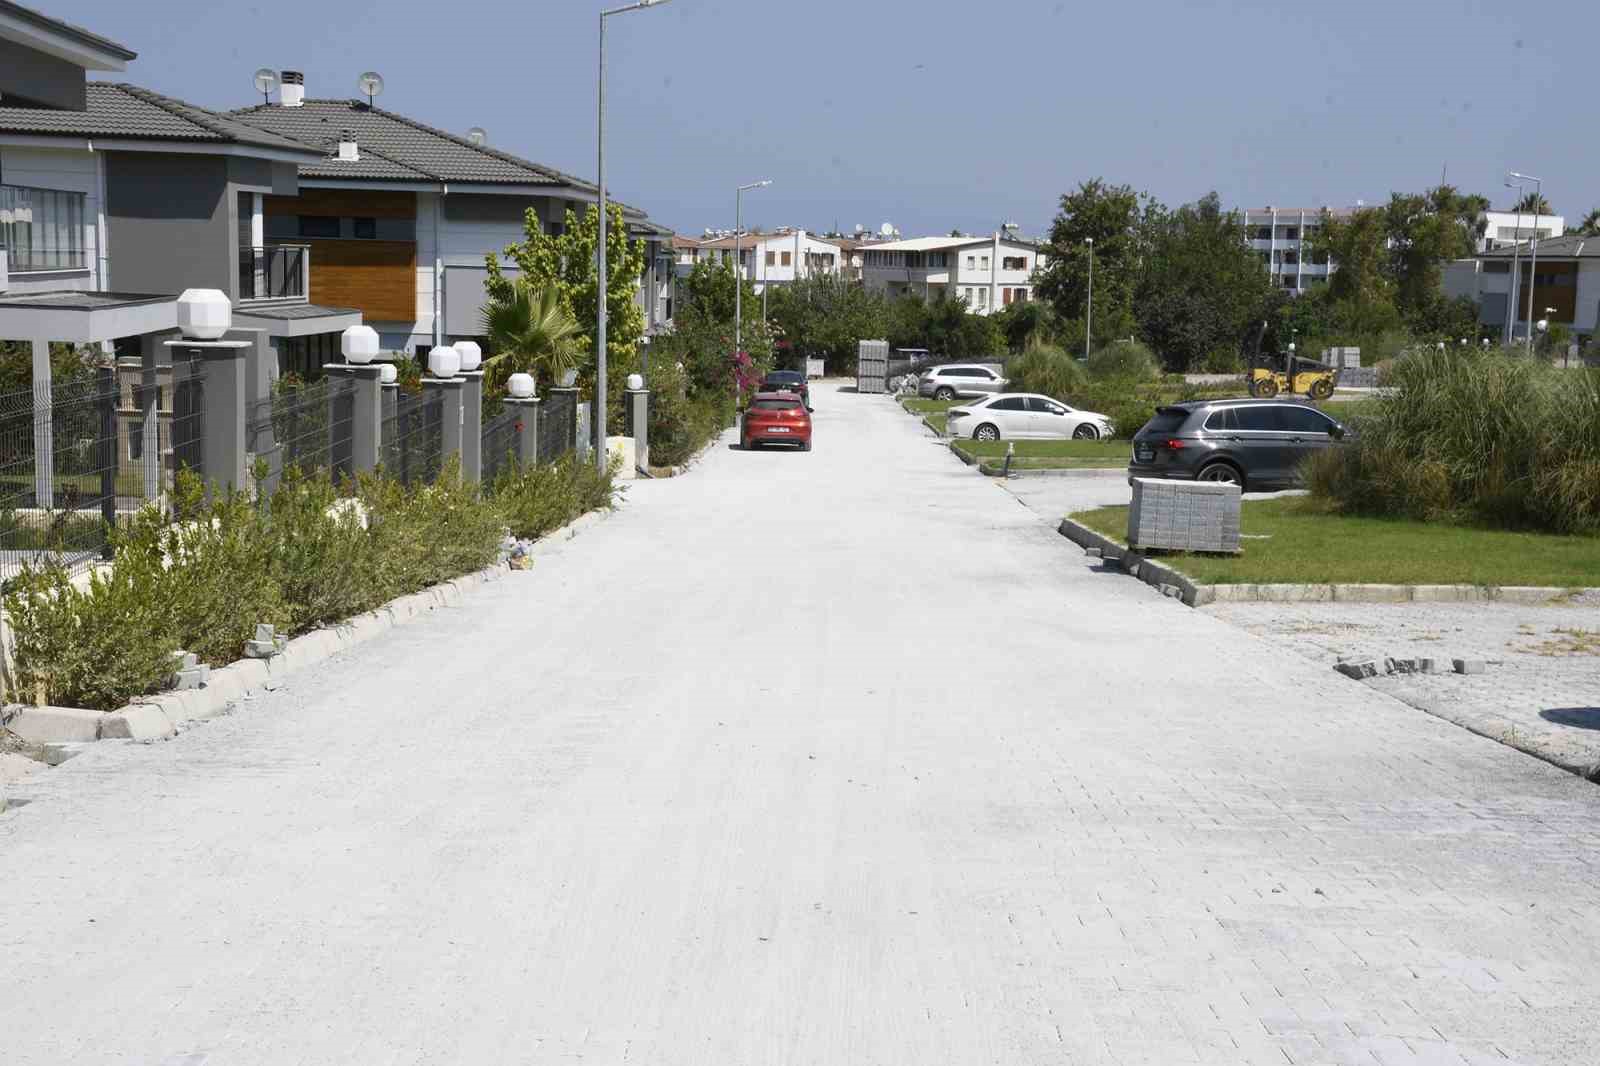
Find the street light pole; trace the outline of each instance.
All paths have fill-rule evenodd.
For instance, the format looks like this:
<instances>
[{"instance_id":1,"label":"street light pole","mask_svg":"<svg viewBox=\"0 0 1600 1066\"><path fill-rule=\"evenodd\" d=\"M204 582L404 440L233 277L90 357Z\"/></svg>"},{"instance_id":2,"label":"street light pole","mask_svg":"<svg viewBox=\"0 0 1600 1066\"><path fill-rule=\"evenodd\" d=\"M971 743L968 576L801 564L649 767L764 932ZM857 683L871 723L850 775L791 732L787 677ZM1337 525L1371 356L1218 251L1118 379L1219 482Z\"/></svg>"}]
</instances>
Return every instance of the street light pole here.
<instances>
[{"instance_id":1,"label":"street light pole","mask_svg":"<svg viewBox=\"0 0 1600 1066\"><path fill-rule=\"evenodd\" d=\"M1542 179L1512 171L1510 176L1521 181L1531 181L1535 183L1534 216L1531 238L1530 261L1530 278L1526 300L1528 324L1527 353L1531 358L1533 349L1533 298L1536 281L1538 232L1538 224L1542 194Z\"/></svg>"},{"instance_id":2,"label":"street light pole","mask_svg":"<svg viewBox=\"0 0 1600 1066\"><path fill-rule=\"evenodd\" d=\"M605 114L605 31L607 17L657 5L668 0L638 0L629 5L601 11L599 18L598 88L597 97L597 152L599 225L596 255L597 269L597 319L596 332L597 356L594 413L594 430L596 441L596 465L603 473L608 461L606 442L607 321L608 317L607 233L608 229L605 166L604 118Z\"/></svg>"},{"instance_id":3,"label":"street light pole","mask_svg":"<svg viewBox=\"0 0 1600 1066\"><path fill-rule=\"evenodd\" d=\"M736 187L735 259L734 263L736 302L735 327L735 358L742 350L742 286L743 276L741 254L742 206L742 192L771 185L771 180L761 180ZM739 386L736 381L736 402L742 398L739 394Z\"/></svg>"},{"instance_id":4,"label":"street light pole","mask_svg":"<svg viewBox=\"0 0 1600 1066\"><path fill-rule=\"evenodd\" d=\"M1094 258L1094 238L1085 238L1089 249L1089 266L1085 345L1085 360L1089 359L1092 334L1092 309Z\"/></svg>"},{"instance_id":5,"label":"street light pole","mask_svg":"<svg viewBox=\"0 0 1600 1066\"><path fill-rule=\"evenodd\" d=\"M1506 180L1503 185L1509 189L1516 189L1518 196L1515 205L1516 216L1513 245L1513 265L1508 290L1503 343L1508 349L1514 337L1514 323L1518 301L1520 281L1520 230L1522 206L1522 187Z\"/></svg>"}]
</instances>

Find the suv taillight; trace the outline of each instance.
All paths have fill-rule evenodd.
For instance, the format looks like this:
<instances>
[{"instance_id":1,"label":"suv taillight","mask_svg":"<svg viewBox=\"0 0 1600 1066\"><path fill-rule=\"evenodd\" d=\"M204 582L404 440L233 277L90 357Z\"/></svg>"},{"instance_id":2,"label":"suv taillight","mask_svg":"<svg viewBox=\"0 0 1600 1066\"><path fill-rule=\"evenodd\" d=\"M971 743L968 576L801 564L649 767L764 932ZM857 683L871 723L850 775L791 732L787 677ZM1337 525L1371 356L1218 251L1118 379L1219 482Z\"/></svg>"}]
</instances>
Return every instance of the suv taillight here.
<instances>
[{"instance_id":1,"label":"suv taillight","mask_svg":"<svg viewBox=\"0 0 1600 1066\"><path fill-rule=\"evenodd\" d=\"M1170 438L1163 443L1162 447L1174 451L1183 449L1188 446L1185 441L1175 438Z\"/></svg>"}]
</instances>

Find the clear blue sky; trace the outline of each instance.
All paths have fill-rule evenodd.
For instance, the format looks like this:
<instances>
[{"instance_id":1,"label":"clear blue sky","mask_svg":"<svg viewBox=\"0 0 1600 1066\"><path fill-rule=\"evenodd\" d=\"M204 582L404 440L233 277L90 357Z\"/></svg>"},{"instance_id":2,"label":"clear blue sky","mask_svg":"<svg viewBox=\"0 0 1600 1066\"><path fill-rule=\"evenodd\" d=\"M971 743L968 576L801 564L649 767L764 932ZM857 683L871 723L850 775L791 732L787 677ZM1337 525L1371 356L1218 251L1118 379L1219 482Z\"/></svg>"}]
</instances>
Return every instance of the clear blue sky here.
<instances>
[{"instance_id":1,"label":"clear blue sky","mask_svg":"<svg viewBox=\"0 0 1600 1066\"><path fill-rule=\"evenodd\" d=\"M685 233L732 224L734 185L764 177L776 184L747 198L746 223L823 228L894 221L904 232L988 231L1008 219L1036 234L1050 222L1060 192L1094 175L1133 185L1175 205L1215 188L1229 206L1348 204L1435 184L1446 164L1451 183L1504 200L1503 172L1512 168L1543 176L1547 198L1572 219L1600 204L1600 132L1595 123L1600 7L1592 0L1548 0L1535 10L1499 0L1346 0L1333 4L1219 0L1088 3L1060 0L677 0L609 20L608 167L612 192ZM125 78L213 108L252 103L251 73L260 66L304 70L309 96L354 96L356 74L370 67L387 78L381 104L458 133L482 124L496 147L593 178L596 4L590 0L150 0L23 0L124 43L140 54Z\"/></svg>"}]
</instances>

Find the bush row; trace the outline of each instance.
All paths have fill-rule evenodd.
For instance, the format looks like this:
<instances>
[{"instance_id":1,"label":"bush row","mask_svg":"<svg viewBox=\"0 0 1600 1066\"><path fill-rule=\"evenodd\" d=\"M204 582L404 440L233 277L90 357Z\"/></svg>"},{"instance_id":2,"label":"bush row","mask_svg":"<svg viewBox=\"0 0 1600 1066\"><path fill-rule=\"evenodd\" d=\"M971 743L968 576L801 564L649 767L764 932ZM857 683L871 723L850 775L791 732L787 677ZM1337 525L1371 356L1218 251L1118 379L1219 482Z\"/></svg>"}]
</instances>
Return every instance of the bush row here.
<instances>
[{"instance_id":1,"label":"bush row","mask_svg":"<svg viewBox=\"0 0 1600 1066\"><path fill-rule=\"evenodd\" d=\"M1243 386L1190 386L1179 376L1158 381L1157 365L1148 348L1135 341L1118 341L1095 352L1086 363L1053 346L1035 346L1007 361L1006 372L1012 391L1040 393L1054 397L1076 408L1098 412L1111 418L1117 437L1130 437L1152 417L1158 405L1216 395L1239 395Z\"/></svg>"},{"instance_id":2,"label":"bush row","mask_svg":"<svg viewBox=\"0 0 1600 1066\"><path fill-rule=\"evenodd\" d=\"M363 476L339 493L326 478L287 476L269 499L236 494L206 502L198 482L181 480L174 522L150 508L113 533L116 564L79 587L59 565L23 571L4 598L15 641L15 673L20 693L31 701L110 710L164 687L179 648L219 666L239 658L257 623L272 623L281 633L294 634L351 617L395 598L486 566L494 560L507 530L519 537L542 536L588 510L611 505L614 495L611 476L570 458L558 464L504 472L487 493L463 481L454 463L433 484L408 487L382 476Z\"/></svg>"},{"instance_id":3,"label":"bush row","mask_svg":"<svg viewBox=\"0 0 1600 1066\"><path fill-rule=\"evenodd\" d=\"M1308 485L1314 494L1350 513L1486 523L1495 526L1567 533L1600 533L1600 370L1561 370L1546 363L1504 353L1422 349L1395 360L1386 375L1393 392L1367 406L1356 439L1344 447L1323 452L1307 468Z\"/></svg>"}]
</instances>

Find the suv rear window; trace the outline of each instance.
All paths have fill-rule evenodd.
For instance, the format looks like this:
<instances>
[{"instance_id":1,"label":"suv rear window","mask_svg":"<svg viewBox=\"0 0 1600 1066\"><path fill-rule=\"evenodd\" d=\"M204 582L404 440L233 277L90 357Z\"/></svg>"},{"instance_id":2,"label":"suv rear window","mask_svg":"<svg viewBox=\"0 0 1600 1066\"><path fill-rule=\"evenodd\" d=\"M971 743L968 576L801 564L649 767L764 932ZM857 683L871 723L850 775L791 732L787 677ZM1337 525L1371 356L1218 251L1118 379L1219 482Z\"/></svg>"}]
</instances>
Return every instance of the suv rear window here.
<instances>
[{"instance_id":1,"label":"suv rear window","mask_svg":"<svg viewBox=\"0 0 1600 1066\"><path fill-rule=\"evenodd\" d=\"M800 407L799 401L778 399L755 400L753 407L760 410L791 410Z\"/></svg>"},{"instance_id":2,"label":"suv rear window","mask_svg":"<svg viewBox=\"0 0 1600 1066\"><path fill-rule=\"evenodd\" d=\"M1224 432L1237 430L1239 427L1235 408L1228 407L1215 410L1208 416L1204 428L1209 431L1217 431Z\"/></svg>"},{"instance_id":3,"label":"suv rear window","mask_svg":"<svg viewBox=\"0 0 1600 1066\"><path fill-rule=\"evenodd\" d=\"M1153 433L1169 433L1176 432L1187 420L1190 414L1188 410L1180 408L1159 408L1143 430Z\"/></svg>"}]
</instances>

